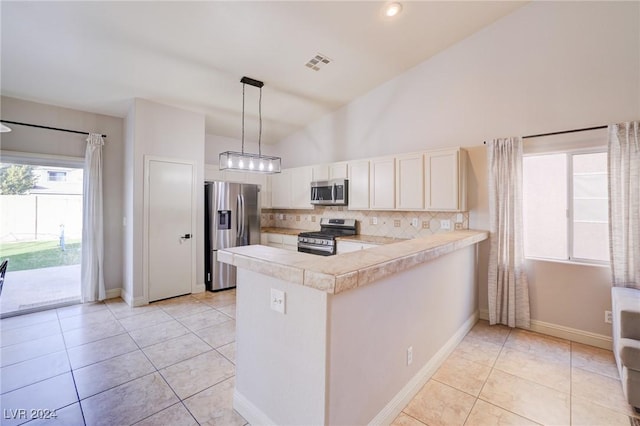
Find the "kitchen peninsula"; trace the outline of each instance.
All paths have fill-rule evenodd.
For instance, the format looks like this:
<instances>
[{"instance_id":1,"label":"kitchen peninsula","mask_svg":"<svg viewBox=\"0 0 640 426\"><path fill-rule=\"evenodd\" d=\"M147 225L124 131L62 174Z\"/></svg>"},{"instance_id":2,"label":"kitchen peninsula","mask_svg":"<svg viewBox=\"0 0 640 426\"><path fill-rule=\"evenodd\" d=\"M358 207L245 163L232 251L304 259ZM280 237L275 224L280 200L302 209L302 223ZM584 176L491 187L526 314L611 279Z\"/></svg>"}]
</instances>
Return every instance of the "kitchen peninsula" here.
<instances>
[{"instance_id":1,"label":"kitchen peninsula","mask_svg":"<svg viewBox=\"0 0 640 426\"><path fill-rule=\"evenodd\" d=\"M238 267L237 307L237 348L234 408L252 424L350 424L389 423L416 392L477 320L476 244L488 238L486 232L465 230L439 234L380 246L365 250L326 257L294 252L258 245L233 248L218 252L218 260Z\"/></svg>"}]
</instances>

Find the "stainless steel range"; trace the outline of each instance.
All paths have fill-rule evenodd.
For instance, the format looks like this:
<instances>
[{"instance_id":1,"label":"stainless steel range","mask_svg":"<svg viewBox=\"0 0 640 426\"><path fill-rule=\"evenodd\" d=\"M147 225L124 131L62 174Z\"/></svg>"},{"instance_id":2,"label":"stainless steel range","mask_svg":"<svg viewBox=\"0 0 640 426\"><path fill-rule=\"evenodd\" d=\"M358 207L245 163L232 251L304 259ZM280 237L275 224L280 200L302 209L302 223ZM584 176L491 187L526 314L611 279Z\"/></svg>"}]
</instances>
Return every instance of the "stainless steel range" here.
<instances>
[{"instance_id":1,"label":"stainless steel range","mask_svg":"<svg viewBox=\"0 0 640 426\"><path fill-rule=\"evenodd\" d=\"M305 232L298 234L298 252L302 252L326 256L328 256L336 254L336 237L341 236L348 236L357 234L355 219L336 219L322 218L320 223L321 230L317 232Z\"/></svg>"}]
</instances>

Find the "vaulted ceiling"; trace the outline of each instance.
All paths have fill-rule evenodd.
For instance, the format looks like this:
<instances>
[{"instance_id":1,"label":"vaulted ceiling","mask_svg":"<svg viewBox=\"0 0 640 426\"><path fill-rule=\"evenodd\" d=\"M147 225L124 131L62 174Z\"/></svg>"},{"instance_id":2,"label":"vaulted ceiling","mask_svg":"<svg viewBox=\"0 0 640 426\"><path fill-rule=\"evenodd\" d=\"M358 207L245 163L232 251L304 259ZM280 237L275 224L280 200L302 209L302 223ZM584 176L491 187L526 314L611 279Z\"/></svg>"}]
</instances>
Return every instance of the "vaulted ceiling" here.
<instances>
[{"instance_id":1,"label":"vaulted ceiling","mask_svg":"<svg viewBox=\"0 0 640 426\"><path fill-rule=\"evenodd\" d=\"M416 65L522 6L524 2L486 1L403 2L403 11L393 19L383 16L384 1L300 1L108 2L23 2L1 1L1 94L8 96L92 112L124 117L133 98L138 97L205 113L207 133L239 138L242 101L241 76L247 76L263 81L263 142L274 143L408 69ZM256 125L258 90L247 85L247 127ZM304 65L319 52L332 60L317 72Z\"/></svg>"}]
</instances>

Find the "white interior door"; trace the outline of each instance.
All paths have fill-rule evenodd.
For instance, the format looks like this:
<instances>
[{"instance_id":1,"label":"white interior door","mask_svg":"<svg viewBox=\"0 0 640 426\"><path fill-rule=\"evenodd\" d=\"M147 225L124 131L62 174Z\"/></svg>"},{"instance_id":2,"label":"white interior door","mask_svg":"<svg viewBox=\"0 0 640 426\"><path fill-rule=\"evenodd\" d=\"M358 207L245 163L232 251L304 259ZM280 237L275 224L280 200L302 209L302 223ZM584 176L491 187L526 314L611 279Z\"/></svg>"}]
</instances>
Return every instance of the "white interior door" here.
<instances>
[{"instance_id":1,"label":"white interior door","mask_svg":"<svg viewBox=\"0 0 640 426\"><path fill-rule=\"evenodd\" d=\"M194 268L194 207L194 178L195 168L193 164L153 159L147 161L147 177L148 211L147 244L148 260L147 277L149 301L153 301L191 293Z\"/></svg>"}]
</instances>

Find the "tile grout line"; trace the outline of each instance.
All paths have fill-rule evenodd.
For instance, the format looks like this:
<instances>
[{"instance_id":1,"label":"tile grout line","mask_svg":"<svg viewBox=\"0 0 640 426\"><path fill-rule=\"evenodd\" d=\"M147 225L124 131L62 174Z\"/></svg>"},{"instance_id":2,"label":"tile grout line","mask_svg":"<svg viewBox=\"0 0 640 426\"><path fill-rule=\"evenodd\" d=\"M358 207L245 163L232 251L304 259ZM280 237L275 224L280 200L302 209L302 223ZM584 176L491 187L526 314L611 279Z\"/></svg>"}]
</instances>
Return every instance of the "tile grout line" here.
<instances>
[{"instance_id":1,"label":"tile grout line","mask_svg":"<svg viewBox=\"0 0 640 426\"><path fill-rule=\"evenodd\" d=\"M78 403L83 419L83 421L86 425L86 420L84 410L81 401L100 394L123 384L125 384L140 378L140 377L132 379L113 387L101 391L95 394L86 397L81 400L80 398L75 376L76 371L99 363L111 360L117 357L126 355L139 350L143 354L154 370L148 374L143 375L142 377L158 372L165 382L183 405L194 419L193 413L188 409L184 403L184 399L182 399L177 395L175 391L167 381L158 368L150 359L139 344L131 337L131 331L123 327L121 321L124 318L117 318L109 305L103 302L106 311L107 311L113 316L113 320L124 329L122 332L113 336L109 336L79 345L72 347L68 347L68 343L63 330L62 329L61 320L58 310L54 311L56 315L57 325L57 332L53 335L60 335L68 364L69 370L61 374L71 373L74 384L74 389L76 396L76 401L66 406L60 408L65 408L76 403ZM118 336L126 334L134 343L137 349L120 354L76 368L74 368L70 360L69 350L74 348L83 346ZM234 374L231 376L219 381L218 382L187 397L186 399L228 380L235 378L235 363L216 348L211 345L193 331L187 327L188 333L193 335L209 347L211 350L203 352L204 353L214 351L222 358L234 366ZM223 315L227 318L223 323L231 320L235 321L235 318L224 312L223 312L212 306L207 304L208 307ZM184 326L178 319L160 307L162 311L178 323ZM81 317L82 316L91 314L94 312L81 313L63 318ZM201 353L194 356L162 368L167 368L180 362L186 361L202 354ZM236 340L234 340L219 346L220 348L229 345L234 344ZM77 327L77 328L65 331L72 331L86 327ZM221 307L231 306L234 303L230 303ZM132 315L125 318L131 318L138 315ZM159 412L170 407L166 407L157 412ZM159 324L170 321L161 321ZM24 326L27 327L34 324L29 324ZM43 356L47 356L51 354L44 354ZM171 340L173 339L168 339L164 342ZM31 359L36 359L40 357L36 357ZM151 415L157 414L156 412Z\"/></svg>"},{"instance_id":2,"label":"tile grout line","mask_svg":"<svg viewBox=\"0 0 640 426\"><path fill-rule=\"evenodd\" d=\"M65 353L67 357L67 361L69 364L69 369L74 386L78 406L79 406L82 417L83 424L86 425L86 420L83 407L80 398L73 367L70 358L63 331L62 330L60 318L58 311L56 309L56 316L59 324L60 330L62 337L65 350Z\"/></svg>"},{"instance_id":3,"label":"tile grout line","mask_svg":"<svg viewBox=\"0 0 640 426\"><path fill-rule=\"evenodd\" d=\"M573 426L573 420L572 416L573 412L573 358L574 342L570 342L569 375L569 424Z\"/></svg>"}]
</instances>

